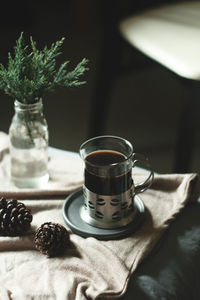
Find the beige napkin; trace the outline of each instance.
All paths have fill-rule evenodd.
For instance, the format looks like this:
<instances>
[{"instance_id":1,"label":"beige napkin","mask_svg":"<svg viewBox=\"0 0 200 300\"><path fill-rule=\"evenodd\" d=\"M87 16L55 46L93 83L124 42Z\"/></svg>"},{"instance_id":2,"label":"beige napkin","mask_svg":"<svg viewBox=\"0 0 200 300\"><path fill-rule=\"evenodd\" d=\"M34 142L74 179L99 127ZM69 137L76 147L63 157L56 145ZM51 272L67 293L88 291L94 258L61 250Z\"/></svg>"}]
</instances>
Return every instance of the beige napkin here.
<instances>
[{"instance_id":1,"label":"beige napkin","mask_svg":"<svg viewBox=\"0 0 200 300\"><path fill-rule=\"evenodd\" d=\"M22 237L0 237L0 299L25 300L23 299L46 300L59 300L114 299L121 295L125 292L129 278L134 271L144 258L148 255L163 233L176 216L183 208L189 200L194 201L200 193L200 183L197 174L191 174L179 175L174 174L170 175L157 175L151 188L139 196L145 203L147 212L145 221L139 229L128 237L119 240L101 241L91 237L85 239L73 233L70 234L70 244L63 255L60 257L50 259L35 250L33 240L34 233L35 229L43 223L48 221L60 223L67 227L64 223L61 210L64 200L60 199L21 200L30 208L33 215L33 219L31 230ZM75 166L72 171L75 172ZM79 172L79 166L76 171Z\"/></svg>"}]
</instances>

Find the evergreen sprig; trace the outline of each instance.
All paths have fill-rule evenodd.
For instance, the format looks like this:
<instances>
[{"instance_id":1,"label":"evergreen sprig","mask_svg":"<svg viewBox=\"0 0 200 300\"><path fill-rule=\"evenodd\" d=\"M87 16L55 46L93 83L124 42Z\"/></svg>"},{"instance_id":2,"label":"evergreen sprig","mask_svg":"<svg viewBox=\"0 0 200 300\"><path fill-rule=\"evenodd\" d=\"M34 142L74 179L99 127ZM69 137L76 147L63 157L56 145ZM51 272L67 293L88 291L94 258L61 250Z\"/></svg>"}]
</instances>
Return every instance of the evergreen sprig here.
<instances>
[{"instance_id":1,"label":"evergreen sprig","mask_svg":"<svg viewBox=\"0 0 200 300\"><path fill-rule=\"evenodd\" d=\"M66 70L70 62L71 61L66 61L60 65L58 69L57 68L56 59L62 54L61 50L64 40L64 38L52 44L49 49L46 45L41 51L37 49L36 43L30 36L30 42L31 50L28 45L24 45L23 32L22 32L14 48L14 53L13 57L9 51L8 56L8 63L7 68L0 64L0 89L4 90L6 94L10 95L15 99L22 103L27 104L35 103L40 98L47 92L53 92L56 88L63 87L77 87L87 83L84 81L79 81L80 77L89 69L86 66L89 61L85 58L71 71Z\"/></svg>"}]
</instances>

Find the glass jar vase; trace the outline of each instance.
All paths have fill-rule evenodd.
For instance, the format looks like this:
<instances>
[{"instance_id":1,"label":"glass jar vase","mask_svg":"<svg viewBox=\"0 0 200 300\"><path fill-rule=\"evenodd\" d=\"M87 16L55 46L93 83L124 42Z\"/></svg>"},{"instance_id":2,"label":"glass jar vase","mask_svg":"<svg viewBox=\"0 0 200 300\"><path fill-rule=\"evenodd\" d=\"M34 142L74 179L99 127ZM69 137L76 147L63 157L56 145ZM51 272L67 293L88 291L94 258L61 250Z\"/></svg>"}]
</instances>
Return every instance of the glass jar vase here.
<instances>
[{"instance_id":1,"label":"glass jar vase","mask_svg":"<svg viewBox=\"0 0 200 300\"><path fill-rule=\"evenodd\" d=\"M24 188L38 188L43 186L48 181L49 177L47 165L48 165L48 128L46 120L43 114L43 106L42 99L39 99L36 103L30 104L23 104L15 99L14 103L15 113L9 129L10 148L11 164L11 180L17 187Z\"/></svg>"}]
</instances>

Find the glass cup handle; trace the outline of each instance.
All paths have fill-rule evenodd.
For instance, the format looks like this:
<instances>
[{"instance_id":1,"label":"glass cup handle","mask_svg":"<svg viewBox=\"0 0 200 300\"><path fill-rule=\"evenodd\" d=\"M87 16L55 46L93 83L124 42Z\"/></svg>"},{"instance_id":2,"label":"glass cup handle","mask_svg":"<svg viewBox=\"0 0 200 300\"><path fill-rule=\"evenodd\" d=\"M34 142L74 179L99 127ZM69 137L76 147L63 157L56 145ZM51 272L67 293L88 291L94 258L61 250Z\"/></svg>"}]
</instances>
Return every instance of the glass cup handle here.
<instances>
[{"instance_id":1,"label":"glass cup handle","mask_svg":"<svg viewBox=\"0 0 200 300\"><path fill-rule=\"evenodd\" d=\"M134 193L136 194L144 192L144 191L150 187L153 181L154 177L154 173L147 157L143 155L138 153L134 153L132 158L133 162L133 167L137 165L141 165L145 168L147 168L149 172L148 176L144 181L144 182L139 183L135 185L135 188Z\"/></svg>"}]
</instances>

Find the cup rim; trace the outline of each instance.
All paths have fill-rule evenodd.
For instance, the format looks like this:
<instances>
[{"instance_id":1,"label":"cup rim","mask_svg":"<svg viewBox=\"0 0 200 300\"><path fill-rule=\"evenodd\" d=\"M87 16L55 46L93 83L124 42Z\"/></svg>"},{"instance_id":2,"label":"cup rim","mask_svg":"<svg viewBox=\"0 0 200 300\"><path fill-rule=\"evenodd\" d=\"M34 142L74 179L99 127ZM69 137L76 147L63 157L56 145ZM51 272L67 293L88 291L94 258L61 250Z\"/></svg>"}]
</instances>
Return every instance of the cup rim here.
<instances>
[{"instance_id":1,"label":"cup rim","mask_svg":"<svg viewBox=\"0 0 200 300\"><path fill-rule=\"evenodd\" d=\"M95 162L95 164L91 162L87 161L87 165L88 164L95 167L114 167L114 166L123 164L127 161L132 157L134 152L133 151L133 147L131 143L126 139L118 136L110 135L101 135L89 139L82 143L79 149L79 153L81 158L85 161L85 156L84 158L81 152L81 151L86 144L95 140L102 138L112 138L118 140L116 139L123 141L130 147L131 151L130 155L126 157L123 158L125 159L119 162L113 163L112 163L104 165L96 164ZM106 150L111 151L111 149L102 149L98 150L92 151L95 152L103 150Z\"/></svg>"}]
</instances>

